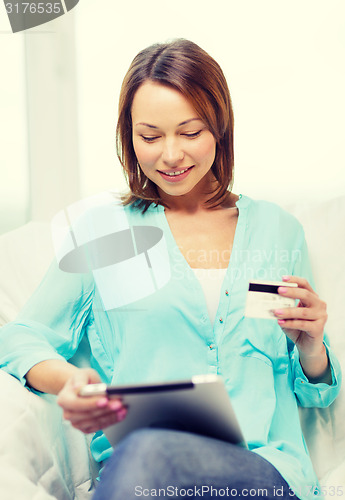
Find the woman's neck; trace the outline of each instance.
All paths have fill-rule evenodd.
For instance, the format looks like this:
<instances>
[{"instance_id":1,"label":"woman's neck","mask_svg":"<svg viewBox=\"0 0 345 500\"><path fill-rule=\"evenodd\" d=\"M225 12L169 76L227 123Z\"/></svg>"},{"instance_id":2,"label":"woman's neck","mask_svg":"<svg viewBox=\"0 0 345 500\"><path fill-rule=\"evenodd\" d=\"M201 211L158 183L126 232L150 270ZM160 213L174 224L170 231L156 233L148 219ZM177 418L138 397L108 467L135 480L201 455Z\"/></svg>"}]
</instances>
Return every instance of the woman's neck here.
<instances>
[{"instance_id":1,"label":"woman's neck","mask_svg":"<svg viewBox=\"0 0 345 500\"><path fill-rule=\"evenodd\" d=\"M202 212L206 212L235 207L235 204L238 199L238 196L230 192L226 193L228 194L219 206L212 208L205 203L214 196L214 192L218 184L215 178L213 183L207 183L207 187L199 185L195 186L191 191L185 194L177 196L170 195L158 188L158 190L161 200L166 203L168 207L166 210L172 212L177 212L181 214L192 215L201 214ZM210 192L212 188L213 192Z\"/></svg>"}]
</instances>

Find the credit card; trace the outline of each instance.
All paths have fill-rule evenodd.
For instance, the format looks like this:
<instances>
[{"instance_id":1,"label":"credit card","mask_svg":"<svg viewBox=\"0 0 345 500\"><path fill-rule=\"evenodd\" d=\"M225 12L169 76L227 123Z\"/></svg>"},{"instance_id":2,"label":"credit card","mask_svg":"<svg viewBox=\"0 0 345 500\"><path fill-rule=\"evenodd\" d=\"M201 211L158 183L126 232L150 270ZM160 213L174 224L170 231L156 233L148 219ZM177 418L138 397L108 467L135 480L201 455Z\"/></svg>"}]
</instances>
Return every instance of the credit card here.
<instances>
[{"instance_id":1,"label":"credit card","mask_svg":"<svg viewBox=\"0 0 345 500\"><path fill-rule=\"evenodd\" d=\"M297 283L282 282L274 281L269 281L251 280L249 283L245 309L245 317L269 319L273 319L277 320L277 317L273 314L273 310L278 309L282 309L291 307L295 307L296 303L295 299L279 295L278 291L278 287L282 286L285 287L297 287Z\"/></svg>"}]
</instances>

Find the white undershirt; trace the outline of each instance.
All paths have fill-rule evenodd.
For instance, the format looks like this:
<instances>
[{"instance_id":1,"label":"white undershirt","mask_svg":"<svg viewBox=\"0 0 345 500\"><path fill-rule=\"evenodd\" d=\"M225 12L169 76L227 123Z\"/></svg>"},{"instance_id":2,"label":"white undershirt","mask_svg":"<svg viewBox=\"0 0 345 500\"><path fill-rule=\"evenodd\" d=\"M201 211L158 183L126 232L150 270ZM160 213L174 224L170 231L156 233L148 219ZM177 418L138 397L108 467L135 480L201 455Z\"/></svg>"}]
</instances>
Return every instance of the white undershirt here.
<instances>
[{"instance_id":1,"label":"white undershirt","mask_svg":"<svg viewBox=\"0 0 345 500\"><path fill-rule=\"evenodd\" d=\"M222 285L227 269L228 268L212 269L198 269L192 268L202 287L205 296L208 312L210 319L212 325L213 325L218 307L221 289Z\"/></svg>"}]
</instances>

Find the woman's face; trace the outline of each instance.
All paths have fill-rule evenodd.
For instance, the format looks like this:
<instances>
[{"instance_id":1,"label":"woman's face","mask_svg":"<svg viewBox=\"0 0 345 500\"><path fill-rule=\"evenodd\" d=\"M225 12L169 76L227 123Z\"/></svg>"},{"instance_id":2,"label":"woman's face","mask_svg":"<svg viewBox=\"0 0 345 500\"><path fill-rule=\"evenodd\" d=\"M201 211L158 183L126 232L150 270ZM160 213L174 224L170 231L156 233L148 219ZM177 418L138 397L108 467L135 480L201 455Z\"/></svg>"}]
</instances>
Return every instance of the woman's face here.
<instances>
[{"instance_id":1,"label":"woman's face","mask_svg":"<svg viewBox=\"0 0 345 500\"><path fill-rule=\"evenodd\" d=\"M198 116L194 109L185 97L178 90L149 81L141 85L134 96L132 107L133 147L139 164L145 175L157 185L159 193L162 199L184 195L199 197L215 178L210 169L214 161L216 150L216 140L205 124Z\"/></svg>"}]
</instances>

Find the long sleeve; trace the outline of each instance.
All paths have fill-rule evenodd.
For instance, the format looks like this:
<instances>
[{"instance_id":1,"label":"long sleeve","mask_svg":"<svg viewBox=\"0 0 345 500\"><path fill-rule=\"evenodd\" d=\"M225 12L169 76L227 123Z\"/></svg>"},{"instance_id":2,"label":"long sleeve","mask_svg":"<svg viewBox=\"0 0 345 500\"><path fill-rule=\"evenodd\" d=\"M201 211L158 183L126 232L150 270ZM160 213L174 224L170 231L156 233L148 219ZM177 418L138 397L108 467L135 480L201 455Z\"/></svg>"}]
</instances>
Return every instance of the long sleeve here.
<instances>
[{"instance_id":1,"label":"long sleeve","mask_svg":"<svg viewBox=\"0 0 345 500\"><path fill-rule=\"evenodd\" d=\"M330 362L332 377L332 384L320 383L315 384L310 382L303 372L299 359L297 348L295 346L292 356L292 360L294 383L294 391L301 407L318 407L320 408L329 406L335 399L339 393L341 382L341 372L340 365L336 357L324 338L324 342Z\"/></svg>"},{"instance_id":2,"label":"long sleeve","mask_svg":"<svg viewBox=\"0 0 345 500\"><path fill-rule=\"evenodd\" d=\"M13 375L25 384L25 375L30 368L39 362L49 359L60 359L67 360L73 356L79 344L89 320L94 292L92 274L73 274L64 272L59 269L57 264L54 260L40 285L26 304L15 321L9 323L0 329L0 368Z\"/></svg>"},{"instance_id":3,"label":"long sleeve","mask_svg":"<svg viewBox=\"0 0 345 500\"><path fill-rule=\"evenodd\" d=\"M324 343L330 363L332 378L332 384L330 385L323 383L311 383L305 375L302 369L299 358L299 353L296 345L291 351L291 357L292 373L294 384L294 391L300 406L307 407L327 407L333 402L339 393L341 382L341 369L338 361L329 344L328 334L324 333ZM306 278L315 290L308 253L306 242L304 237L304 233L301 229L301 243L294 267L294 275Z\"/></svg>"}]
</instances>

